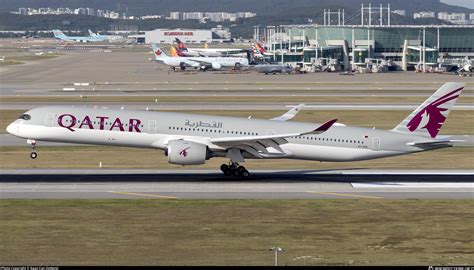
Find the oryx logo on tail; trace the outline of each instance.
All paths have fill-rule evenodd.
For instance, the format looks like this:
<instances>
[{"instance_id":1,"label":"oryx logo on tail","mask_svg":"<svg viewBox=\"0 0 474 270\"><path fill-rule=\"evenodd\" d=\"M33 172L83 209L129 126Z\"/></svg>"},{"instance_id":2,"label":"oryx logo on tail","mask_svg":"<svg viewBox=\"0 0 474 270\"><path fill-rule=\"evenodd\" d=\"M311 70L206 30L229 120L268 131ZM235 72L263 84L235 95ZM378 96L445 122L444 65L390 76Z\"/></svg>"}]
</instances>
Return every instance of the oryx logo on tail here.
<instances>
[{"instance_id":1,"label":"oryx logo on tail","mask_svg":"<svg viewBox=\"0 0 474 270\"><path fill-rule=\"evenodd\" d=\"M416 135L434 138L437 136L442 126L447 118L450 111L454 106L464 87L462 83L449 82L451 83L446 83L398 125L392 130L395 131L405 133L413 133Z\"/></svg>"},{"instance_id":2,"label":"oryx logo on tail","mask_svg":"<svg viewBox=\"0 0 474 270\"><path fill-rule=\"evenodd\" d=\"M439 98L433 102L427 105L425 108L420 111L408 122L407 127L412 132L419 128L427 130L432 138L436 137L441 127L445 121L447 117L447 112L445 117L444 113L450 109L441 107L444 104L459 97L459 94L463 87L461 87Z\"/></svg>"}]
</instances>

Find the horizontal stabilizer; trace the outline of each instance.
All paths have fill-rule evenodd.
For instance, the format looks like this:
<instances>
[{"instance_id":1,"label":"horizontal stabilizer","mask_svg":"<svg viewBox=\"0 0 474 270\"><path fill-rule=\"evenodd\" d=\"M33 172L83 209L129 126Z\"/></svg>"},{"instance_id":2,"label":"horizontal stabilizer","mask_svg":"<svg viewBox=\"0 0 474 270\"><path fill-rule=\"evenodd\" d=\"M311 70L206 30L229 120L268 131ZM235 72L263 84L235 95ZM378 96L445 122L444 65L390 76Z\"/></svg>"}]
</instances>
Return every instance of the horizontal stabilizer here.
<instances>
[{"instance_id":1,"label":"horizontal stabilizer","mask_svg":"<svg viewBox=\"0 0 474 270\"><path fill-rule=\"evenodd\" d=\"M415 142L411 142L407 143L408 146L423 147L435 146L450 145L451 143L460 142L465 142L465 140L437 140L435 141L427 141Z\"/></svg>"}]
</instances>

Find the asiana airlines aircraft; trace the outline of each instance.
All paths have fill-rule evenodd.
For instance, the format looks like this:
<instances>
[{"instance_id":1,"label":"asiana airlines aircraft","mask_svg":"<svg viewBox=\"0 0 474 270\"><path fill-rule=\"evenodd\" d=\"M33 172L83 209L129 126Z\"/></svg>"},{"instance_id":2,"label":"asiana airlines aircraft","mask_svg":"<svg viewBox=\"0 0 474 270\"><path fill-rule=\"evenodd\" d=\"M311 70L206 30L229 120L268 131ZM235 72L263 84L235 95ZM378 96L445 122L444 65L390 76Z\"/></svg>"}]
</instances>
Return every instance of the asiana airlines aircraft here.
<instances>
[{"instance_id":1,"label":"asiana airlines aircraft","mask_svg":"<svg viewBox=\"0 0 474 270\"><path fill-rule=\"evenodd\" d=\"M414 111L391 130L347 126L332 119L322 124L288 121L303 107L303 103L278 117L270 119L260 119L179 113L113 109L77 106L50 106L35 108L24 113L6 128L9 133L24 139L32 146L31 158L37 158L36 146L40 141L162 149L167 156L170 164L195 165L204 164L209 158L222 157L229 159L229 164L222 164L220 168L225 175L248 177L250 172L241 165L245 159L293 159L338 162L367 160L408 154L450 147L454 141L447 136L438 136L439 131L462 91L464 84L451 82L446 83Z\"/></svg>"}]
</instances>

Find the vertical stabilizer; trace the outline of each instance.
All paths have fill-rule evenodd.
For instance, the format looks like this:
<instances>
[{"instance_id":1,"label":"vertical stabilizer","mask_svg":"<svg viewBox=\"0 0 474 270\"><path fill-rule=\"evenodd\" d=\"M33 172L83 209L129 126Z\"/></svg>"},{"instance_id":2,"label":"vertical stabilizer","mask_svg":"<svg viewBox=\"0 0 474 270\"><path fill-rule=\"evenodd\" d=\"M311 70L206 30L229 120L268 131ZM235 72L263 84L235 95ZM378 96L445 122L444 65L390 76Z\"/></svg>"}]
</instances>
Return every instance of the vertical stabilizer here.
<instances>
[{"instance_id":1,"label":"vertical stabilizer","mask_svg":"<svg viewBox=\"0 0 474 270\"><path fill-rule=\"evenodd\" d=\"M267 51L265 49L258 41L255 46L256 46L256 47L262 55Z\"/></svg>"},{"instance_id":2,"label":"vertical stabilizer","mask_svg":"<svg viewBox=\"0 0 474 270\"><path fill-rule=\"evenodd\" d=\"M151 44L153 51L154 54L156 59L160 59L164 58L169 57L163 50L161 50L159 46L155 43L151 43Z\"/></svg>"},{"instance_id":3,"label":"vertical stabilizer","mask_svg":"<svg viewBox=\"0 0 474 270\"><path fill-rule=\"evenodd\" d=\"M53 33L56 38L65 38L66 36L62 31L58 30L53 30Z\"/></svg>"},{"instance_id":4,"label":"vertical stabilizer","mask_svg":"<svg viewBox=\"0 0 474 270\"><path fill-rule=\"evenodd\" d=\"M464 87L464 83L451 82L446 83L440 88L420 106L391 131L406 133L434 138L436 137L454 105L459 97Z\"/></svg>"},{"instance_id":5,"label":"vertical stabilizer","mask_svg":"<svg viewBox=\"0 0 474 270\"><path fill-rule=\"evenodd\" d=\"M93 30L88 29L89 36L94 37L94 36L98 36L99 35L93 32L91 31Z\"/></svg>"},{"instance_id":6,"label":"vertical stabilizer","mask_svg":"<svg viewBox=\"0 0 474 270\"><path fill-rule=\"evenodd\" d=\"M188 50L186 46L179 38L175 38L175 42L177 43L178 47L177 46L178 51L182 51L187 52Z\"/></svg>"}]
</instances>

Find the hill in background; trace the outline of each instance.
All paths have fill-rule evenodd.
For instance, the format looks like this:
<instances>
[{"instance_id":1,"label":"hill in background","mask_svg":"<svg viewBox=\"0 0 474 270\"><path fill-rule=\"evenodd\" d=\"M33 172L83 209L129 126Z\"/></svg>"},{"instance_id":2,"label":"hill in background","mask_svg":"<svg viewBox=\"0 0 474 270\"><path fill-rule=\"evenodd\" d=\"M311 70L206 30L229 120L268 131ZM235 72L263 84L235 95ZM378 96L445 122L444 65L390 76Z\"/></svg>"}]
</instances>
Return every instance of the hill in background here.
<instances>
[{"instance_id":1,"label":"hill in background","mask_svg":"<svg viewBox=\"0 0 474 270\"><path fill-rule=\"evenodd\" d=\"M192 11L213 12L218 11L231 12L248 11L257 13L257 17L242 19L232 22L227 21L218 23L231 28L234 37L252 38L254 25L262 25L305 24L309 22L323 24L323 9L330 9L334 11L344 9L345 13L345 25L360 24L360 11L361 3L367 5L369 1L356 0L237 0L114 0L0 0L0 14L16 10L20 7L50 7L54 8L61 7L77 8L82 7L91 7L95 9L106 9L137 16L154 14L168 16L171 11L187 12ZM87 16L63 15L52 15L20 16L11 14L1 14L0 19L0 30L43 30L57 28L65 30L81 30L85 32L89 29L100 31L109 30L111 24L136 25L141 31L159 28L213 28L217 23L211 22L203 25L193 20L184 21L160 19L153 19L144 21L128 20L116 20ZM427 11L442 12L440 11L474 13L473 9L449 5L436 0L375 0L370 2L373 6L386 5L390 3L392 10L399 9L405 9L407 16L391 15L391 24L449 24L435 18L413 20L413 12Z\"/></svg>"}]
</instances>

